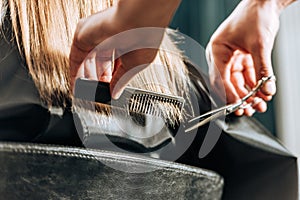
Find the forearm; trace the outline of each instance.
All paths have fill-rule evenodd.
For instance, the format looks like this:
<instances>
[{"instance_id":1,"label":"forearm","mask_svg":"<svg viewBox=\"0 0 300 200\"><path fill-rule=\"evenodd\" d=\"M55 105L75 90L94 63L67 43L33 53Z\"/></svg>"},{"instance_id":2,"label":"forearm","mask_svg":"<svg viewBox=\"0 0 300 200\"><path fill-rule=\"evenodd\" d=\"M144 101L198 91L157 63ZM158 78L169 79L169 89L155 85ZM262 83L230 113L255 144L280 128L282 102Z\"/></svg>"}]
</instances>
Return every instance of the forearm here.
<instances>
[{"instance_id":1,"label":"forearm","mask_svg":"<svg viewBox=\"0 0 300 200\"><path fill-rule=\"evenodd\" d=\"M181 1L182 0L120 0L117 5L116 13L114 17L114 21L119 23L122 29L127 29L141 27L164 27L168 26L175 12Z\"/></svg>"}]
</instances>

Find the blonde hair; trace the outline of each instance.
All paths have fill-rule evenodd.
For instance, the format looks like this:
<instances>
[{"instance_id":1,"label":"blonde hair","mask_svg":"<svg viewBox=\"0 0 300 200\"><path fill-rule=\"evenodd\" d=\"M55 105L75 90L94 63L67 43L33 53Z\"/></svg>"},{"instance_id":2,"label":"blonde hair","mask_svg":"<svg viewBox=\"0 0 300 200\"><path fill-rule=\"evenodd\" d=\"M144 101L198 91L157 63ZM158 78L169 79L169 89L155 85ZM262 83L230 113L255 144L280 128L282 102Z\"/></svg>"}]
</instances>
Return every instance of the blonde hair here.
<instances>
[{"instance_id":1,"label":"blonde hair","mask_svg":"<svg viewBox=\"0 0 300 200\"><path fill-rule=\"evenodd\" d=\"M3 4L5 3L1 1L3 0L0 0L0 27L2 24L2 22L4 18L6 12L4 11L6 10L4 6L6 6Z\"/></svg>"},{"instance_id":2,"label":"blonde hair","mask_svg":"<svg viewBox=\"0 0 300 200\"><path fill-rule=\"evenodd\" d=\"M69 57L70 49L74 32L79 19L83 18L112 6L116 2L112 0L15 0L7 0L7 4L10 11L14 34L21 53L25 59L30 73L44 103L48 106L56 105L65 106L67 101L72 99L69 76ZM154 67L149 67L134 78L130 84L136 86L144 87L143 89L153 90L159 92L165 92L180 96L189 96L186 94L189 86L187 71L181 57L165 51L160 51L155 61L164 66L163 74L159 74ZM177 53L178 51L169 38L165 37L162 44L162 48L170 50ZM141 80L148 83L164 83L166 87L156 87L150 84L141 85ZM0 0L0 9L3 9L5 4L4 0ZM168 91L164 90L167 87Z\"/></svg>"}]
</instances>

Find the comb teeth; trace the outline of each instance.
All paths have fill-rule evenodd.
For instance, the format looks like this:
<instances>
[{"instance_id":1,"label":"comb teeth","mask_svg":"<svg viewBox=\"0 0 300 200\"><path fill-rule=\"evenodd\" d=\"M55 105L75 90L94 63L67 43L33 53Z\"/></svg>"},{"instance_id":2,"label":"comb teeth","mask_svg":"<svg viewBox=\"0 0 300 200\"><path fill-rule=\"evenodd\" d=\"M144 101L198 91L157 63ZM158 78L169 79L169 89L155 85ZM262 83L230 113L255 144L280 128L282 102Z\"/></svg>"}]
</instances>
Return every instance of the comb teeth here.
<instances>
[{"instance_id":1,"label":"comb teeth","mask_svg":"<svg viewBox=\"0 0 300 200\"><path fill-rule=\"evenodd\" d=\"M133 94L130 99L128 107L128 110L132 112L141 113L149 115L157 116L161 116L162 114L161 105L167 106L171 106L175 108L176 109L181 110L184 102L182 101L170 98L163 97L150 94L144 94L136 93L138 94Z\"/></svg>"},{"instance_id":2,"label":"comb teeth","mask_svg":"<svg viewBox=\"0 0 300 200\"><path fill-rule=\"evenodd\" d=\"M184 99L180 97L173 96L139 89L128 87L127 87L124 92L124 96L125 96L129 99L128 108L129 112L133 112L138 113L155 116L163 116L165 115L167 110L171 111L172 109L174 116L176 111L177 112L181 113L184 103Z\"/></svg>"}]
</instances>

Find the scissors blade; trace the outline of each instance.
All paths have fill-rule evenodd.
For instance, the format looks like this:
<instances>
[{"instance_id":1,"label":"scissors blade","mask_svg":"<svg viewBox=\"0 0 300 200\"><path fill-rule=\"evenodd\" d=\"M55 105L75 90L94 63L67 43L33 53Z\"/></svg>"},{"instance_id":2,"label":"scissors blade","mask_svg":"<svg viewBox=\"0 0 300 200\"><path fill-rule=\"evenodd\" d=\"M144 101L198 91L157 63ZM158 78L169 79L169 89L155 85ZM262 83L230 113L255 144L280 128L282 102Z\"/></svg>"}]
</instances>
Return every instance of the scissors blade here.
<instances>
[{"instance_id":1,"label":"scissors blade","mask_svg":"<svg viewBox=\"0 0 300 200\"><path fill-rule=\"evenodd\" d=\"M185 130L186 134L188 132L190 132L195 129L204 125L209 122L222 116L225 116L227 114L226 111L227 113L226 109L224 109L214 114L199 122L193 126Z\"/></svg>"},{"instance_id":2,"label":"scissors blade","mask_svg":"<svg viewBox=\"0 0 300 200\"><path fill-rule=\"evenodd\" d=\"M188 121L190 123L199 119L207 117L207 116L215 114L219 112L223 111L225 112L226 110L232 106L233 105L228 105L224 106L220 108L212 110L206 113L196 117Z\"/></svg>"}]
</instances>

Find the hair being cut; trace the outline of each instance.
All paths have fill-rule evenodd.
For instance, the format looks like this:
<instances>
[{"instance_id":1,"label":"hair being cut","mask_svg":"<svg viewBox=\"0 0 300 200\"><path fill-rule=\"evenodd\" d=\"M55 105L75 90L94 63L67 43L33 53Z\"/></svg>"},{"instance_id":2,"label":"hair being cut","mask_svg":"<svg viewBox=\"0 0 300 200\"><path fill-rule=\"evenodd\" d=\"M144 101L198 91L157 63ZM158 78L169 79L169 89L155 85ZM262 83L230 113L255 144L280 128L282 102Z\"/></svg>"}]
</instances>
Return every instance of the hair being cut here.
<instances>
[{"instance_id":1,"label":"hair being cut","mask_svg":"<svg viewBox=\"0 0 300 200\"><path fill-rule=\"evenodd\" d=\"M69 68L69 55L75 29L79 20L114 5L117 1L109 0L0 0L1 18L5 13L6 4L12 23L12 29L21 54L26 62L29 71L43 101L48 106L60 106L64 107L68 101L72 99L72 95L70 87ZM146 69L133 78L130 84L143 89L172 94L174 95L187 97L187 93L189 85L188 73L179 53L174 56L173 54L165 51L159 51L155 62L163 66L162 73L151 66ZM162 49L167 49L173 52L179 52L168 37L165 37L161 45ZM161 83L164 87L157 86L156 84L141 84L141 80L145 83Z\"/></svg>"}]
</instances>

